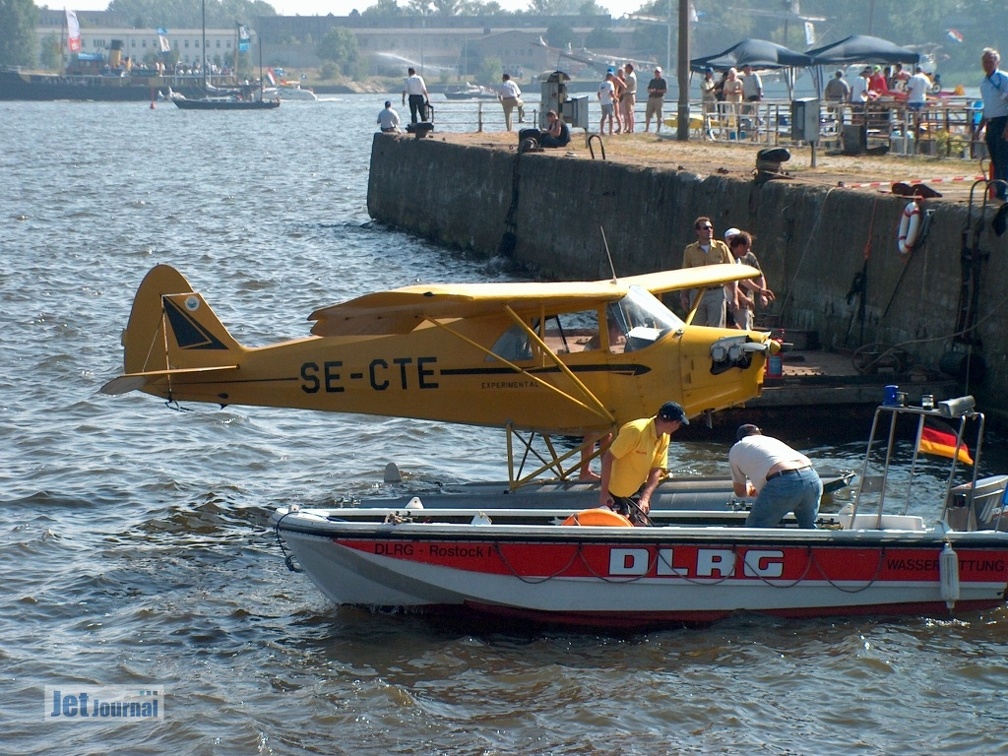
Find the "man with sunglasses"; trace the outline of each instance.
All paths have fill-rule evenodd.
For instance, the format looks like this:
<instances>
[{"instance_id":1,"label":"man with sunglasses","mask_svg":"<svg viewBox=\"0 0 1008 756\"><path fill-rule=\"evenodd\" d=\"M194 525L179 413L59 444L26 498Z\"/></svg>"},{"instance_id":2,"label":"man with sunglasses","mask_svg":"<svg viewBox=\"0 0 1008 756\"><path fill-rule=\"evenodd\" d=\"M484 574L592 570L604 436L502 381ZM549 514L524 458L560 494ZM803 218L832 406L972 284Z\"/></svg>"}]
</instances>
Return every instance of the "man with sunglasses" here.
<instances>
[{"instance_id":1,"label":"man with sunglasses","mask_svg":"<svg viewBox=\"0 0 1008 756\"><path fill-rule=\"evenodd\" d=\"M736 283L732 282L721 287L709 287L697 305L695 299L699 290L683 291L680 295L681 306L688 312L694 304L698 308L691 324L696 325L724 328L726 323L726 299L733 312L739 308L739 295ZM682 268L686 269L715 264L731 264L735 262L730 250L726 244L713 236L713 225L709 217L703 216L696 219L694 226L698 238L696 242L690 244L684 249Z\"/></svg>"}]
</instances>

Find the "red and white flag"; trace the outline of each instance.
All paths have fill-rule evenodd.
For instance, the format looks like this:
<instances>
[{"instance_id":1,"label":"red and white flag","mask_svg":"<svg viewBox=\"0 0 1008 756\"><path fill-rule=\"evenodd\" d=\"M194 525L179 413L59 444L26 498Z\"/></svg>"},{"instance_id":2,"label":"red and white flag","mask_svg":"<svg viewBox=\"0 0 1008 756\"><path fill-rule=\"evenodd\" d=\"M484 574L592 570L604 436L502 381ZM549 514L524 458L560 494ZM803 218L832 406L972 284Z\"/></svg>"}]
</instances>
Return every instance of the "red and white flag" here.
<instances>
[{"instance_id":1,"label":"red and white flag","mask_svg":"<svg viewBox=\"0 0 1008 756\"><path fill-rule=\"evenodd\" d=\"M75 11L69 10L65 10L68 33L68 50L72 53L80 52L82 48L81 44L80 27Z\"/></svg>"}]
</instances>

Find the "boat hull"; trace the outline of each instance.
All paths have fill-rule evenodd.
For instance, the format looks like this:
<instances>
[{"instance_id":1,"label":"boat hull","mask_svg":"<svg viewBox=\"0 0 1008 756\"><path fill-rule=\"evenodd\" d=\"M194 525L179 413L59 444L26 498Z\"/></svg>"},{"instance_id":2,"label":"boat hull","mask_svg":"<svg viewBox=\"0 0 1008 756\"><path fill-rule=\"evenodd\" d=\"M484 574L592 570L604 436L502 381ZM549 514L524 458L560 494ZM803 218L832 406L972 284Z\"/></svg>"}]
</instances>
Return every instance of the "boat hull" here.
<instances>
[{"instance_id":1,"label":"boat hull","mask_svg":"<svg viewBox=\"0 0 1008 756\"><path fill-rule=\"evenodd\" d=\"M123 102L128 101L150 101L157 97L157 92L165 92L170 87L178 91L192 91L200 83L195 79L183 79L176 77L62 76L47 74L26 74L8 70L0 72L0 101L54 101L58 100Z\"/></svg>"},{"instance_id":2,"label":"boat hull","mask_svg":"<svg viewBox=\"0 0 1008 756\"><path fill-rule=\"evenodd\" d=\"M450 516L430 523L430 512L418 513L416 521L395 522L364 521L371 509L342 520L335 514L277 513L277 531L320 590L335 603L433 610L462 607L476 612L571 625L621 627L710 622L740 612L792 617L868 614L948 614L997 607L1003 603L1008 582L1008 533L939 533L924 530L918 518L905 518L916 526L908 530L748 529L727 524L644 528L575 527L550 524L496 524L503 515L490 511L491 526L449 522ZM941 554L949 542L959 569L953 597ZM478 511L468 510L455 516L462 519ZM503 517L519 523L521 515Z\"/></svg>"},{"instance_id":3,"label":"boat hull","mask_svg":"<svg viewBox=\"0 0 1008 756\"><path fill-rule=\"evenodd\" d=\"M277 108L281 105L279 100L229 100L209 98L205 99L176 98L172 100L178 108L188 110L264 110Z\"/></svg>"}]
</instances>

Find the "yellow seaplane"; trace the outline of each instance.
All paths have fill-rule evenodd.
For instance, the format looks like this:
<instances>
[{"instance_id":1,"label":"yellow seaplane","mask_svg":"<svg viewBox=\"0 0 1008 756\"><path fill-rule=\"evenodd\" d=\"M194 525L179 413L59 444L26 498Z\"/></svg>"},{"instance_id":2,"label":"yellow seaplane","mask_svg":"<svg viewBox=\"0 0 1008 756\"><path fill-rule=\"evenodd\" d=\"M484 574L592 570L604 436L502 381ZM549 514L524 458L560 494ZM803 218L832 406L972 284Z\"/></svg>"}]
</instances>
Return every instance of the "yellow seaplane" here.
<instances>
[{"instance_id":1,"label":"yellow seaplane","mask_svg":"<svg viewBox=\"0 0 1008 756\"><path fill-rule=\"evenodd\" d=\"M123 338L125 372L102 388L108 395L137 390L168 400L283 407L401 417L505 428L512 487L546 474L565 480L579 470L581 446L562 452L550 438L557 435L586 437L585 450L594 450L594 440L630 420L653 414L665 400L679 401L690 417L742 403L760 393L767 356L778 347L768 334L690 325L695 309L682 321L657 296L682 289L705 289L760 275L753 267L725 264L587 282L422 284L369 294L312 312L310 336L256 348L242 346L231 335L202 297L175 268L161 264L149 271L138 290ZM516 470L514 440L524 449Z\"/></svg>"}]
</instances>

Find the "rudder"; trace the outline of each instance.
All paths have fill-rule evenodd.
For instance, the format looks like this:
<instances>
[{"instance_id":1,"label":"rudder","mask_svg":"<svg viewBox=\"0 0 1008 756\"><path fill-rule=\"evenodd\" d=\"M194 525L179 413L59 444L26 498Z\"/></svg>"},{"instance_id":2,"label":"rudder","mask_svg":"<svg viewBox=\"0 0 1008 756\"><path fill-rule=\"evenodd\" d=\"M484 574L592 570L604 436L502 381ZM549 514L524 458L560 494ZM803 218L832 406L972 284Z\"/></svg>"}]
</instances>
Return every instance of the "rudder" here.
<instances>
[{"instance_id":1,"label":"rudder","mask_svg":"<svg viewBox=\"0 0 1008 756\"><path fill-rule=\"evenodd\" d=\"M123 340L125 373L131 374L233 365L236 361L235 352L245 352L244 348L236 341L203 298L176 269L163 263L151 269L143 280L137 292Z\"/></svg>"}]
</instances>

